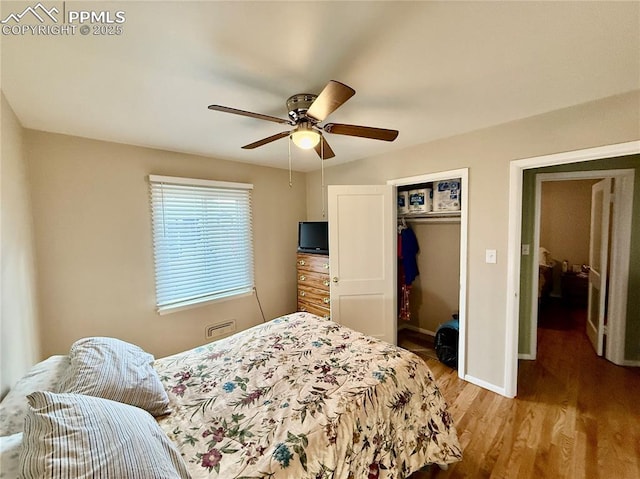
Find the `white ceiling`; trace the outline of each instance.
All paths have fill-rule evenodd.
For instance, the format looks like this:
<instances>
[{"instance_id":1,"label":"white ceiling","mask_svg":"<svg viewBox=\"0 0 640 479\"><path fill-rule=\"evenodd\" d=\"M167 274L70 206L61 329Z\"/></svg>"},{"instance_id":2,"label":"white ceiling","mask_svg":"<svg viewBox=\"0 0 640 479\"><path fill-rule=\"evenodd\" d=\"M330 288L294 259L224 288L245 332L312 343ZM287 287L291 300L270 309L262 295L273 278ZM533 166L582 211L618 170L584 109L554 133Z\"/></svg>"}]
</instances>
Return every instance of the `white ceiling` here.
<instances>
[{"instance_id":1,"label":"white ceiling","mask_svg":"<svg viewBox=\"0 0 640 479\"><path fill-rule=\"evenodd\" d=\"M640 88L640 2L628 2L112 2L43 2L43 6L69 10L124 11L123 35L99 36L74 34L66 36L2 35L1 87L22 124L27 128L286 168L288 143L283 139L254 150L242 150L240 146L287 129L275 123L207 110L212 103L286 118L285 99L294 93L318 93L331 78L354 87L357 94L329 117L326 121L399 129L399 138L394 143L326 134L336 156L324 165L338 164ZM316 153L293 149L295 169L306 171L320 167ZM2 19L38 2L2 2Z\"/></svg>"}]
</instances>

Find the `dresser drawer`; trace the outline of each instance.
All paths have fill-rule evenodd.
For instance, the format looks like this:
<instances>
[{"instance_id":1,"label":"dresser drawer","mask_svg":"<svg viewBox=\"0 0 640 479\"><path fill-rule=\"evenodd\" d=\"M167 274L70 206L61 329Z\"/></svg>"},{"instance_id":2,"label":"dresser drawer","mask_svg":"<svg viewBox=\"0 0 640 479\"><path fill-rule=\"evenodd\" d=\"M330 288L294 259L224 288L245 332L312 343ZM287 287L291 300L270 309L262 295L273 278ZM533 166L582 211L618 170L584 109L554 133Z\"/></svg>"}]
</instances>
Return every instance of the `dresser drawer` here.
<instances>
[{"instance_id":1,"label":"dresser drawer","mask_svg":"<svg viewBox=\"0 0 640 479\"><path fill-rule=\"evenodd\" d=\"M297 310L310 313L325 318L330 318L330 309L322 307L317 304L310 303L306 301L299 299L298 304Z\"/></svg>"},{"instance_id":2,"label":"dresser drawer","mask_svg":"<svg viewBox=\"0 0 640 479\"><path fill-rule=\"evenodd\" d=\"M329 256L323 255L298 254L297 259L297 268L298 272L307 271L323 273L329 273Z\"/></svg>"},{"instance_id":3,"label":"dresser drawer","mask_svg":"<svg viewBox=\"0 0 640 479\"><path fill-rule=\"evenodd\" d=\"M329 292L306 286L298 285L298 300L303 300L324 307L329 308L330 302Z\"/></svg>"},{"instance_id":4,"label":"dresser drawer","mask_svg":"<svg viewBox=\"0 0 640 479\"><path fill-rule=\"evenodd\" d=\"M304 286L313 288L324 291L329 291L329 286L330 286L328 273L320 273L312 271L299 270L297 279L299 287Z\"/></svg>"}]
</instances>

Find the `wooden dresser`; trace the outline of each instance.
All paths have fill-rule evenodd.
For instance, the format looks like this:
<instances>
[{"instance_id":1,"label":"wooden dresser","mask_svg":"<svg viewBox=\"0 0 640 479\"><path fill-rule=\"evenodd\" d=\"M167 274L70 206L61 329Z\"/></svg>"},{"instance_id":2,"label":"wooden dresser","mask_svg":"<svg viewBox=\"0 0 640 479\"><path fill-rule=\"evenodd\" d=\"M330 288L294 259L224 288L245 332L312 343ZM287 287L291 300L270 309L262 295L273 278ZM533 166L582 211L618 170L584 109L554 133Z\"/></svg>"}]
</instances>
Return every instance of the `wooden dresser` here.
<instances>
[{"instance_id":1,"label":"wooden dresser","mask_svg":"<svg viewBox=\"0 0 640 479\"><path fill-rule=\"evenodd\" d=\"M298 311L305 311L323 317L330 317L330 298L329 255L302 253L297 253L297 307Z\"/></svg>"}]
</instances>

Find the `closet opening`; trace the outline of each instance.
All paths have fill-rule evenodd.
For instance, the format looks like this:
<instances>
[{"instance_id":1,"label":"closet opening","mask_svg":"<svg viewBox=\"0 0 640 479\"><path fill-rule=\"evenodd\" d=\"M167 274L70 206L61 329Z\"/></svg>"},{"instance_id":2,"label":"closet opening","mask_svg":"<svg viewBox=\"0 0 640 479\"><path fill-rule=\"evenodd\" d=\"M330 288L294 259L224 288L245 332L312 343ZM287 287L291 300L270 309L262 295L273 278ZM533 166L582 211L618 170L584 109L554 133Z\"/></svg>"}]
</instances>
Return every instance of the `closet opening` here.
<instances>
[{"instance_id":1,"label":"closet opening","mask_svg":"<svg viewBox=\"0 0 640 479\"><path fill-rule=\"evenodd\" d=\"M398 304L397 327L397 342L398 346L437 360L457 369L461 379L465 374L466 271L467 187L468 169L462 169L391 180L386 183L396 185L396 195L398 199L397 221L398 239L398 263L397 292Z\"/></svg>"}]
</instances>

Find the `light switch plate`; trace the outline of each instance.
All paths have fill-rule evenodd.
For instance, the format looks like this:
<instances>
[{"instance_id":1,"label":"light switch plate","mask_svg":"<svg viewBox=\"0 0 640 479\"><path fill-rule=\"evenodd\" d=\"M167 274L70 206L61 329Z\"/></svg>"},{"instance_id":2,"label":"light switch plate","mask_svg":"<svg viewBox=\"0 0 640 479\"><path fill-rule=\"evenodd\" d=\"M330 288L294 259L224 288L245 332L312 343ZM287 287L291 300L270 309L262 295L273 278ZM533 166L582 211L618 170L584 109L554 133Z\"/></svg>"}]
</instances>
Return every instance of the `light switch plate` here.
<instances>
[{"instance_id":1,"label":"light switch plate","mask_svg":"<svg viewBox=\"0 0 640 479\"><path fill-rule=\"evenodd\" d=\"M486 252L486 260L485 258L486 263L493 264L497 263L497 254L496 250L491 249L487 249Z\"/></svg>"},{"instance_id":2,"label":"light switch plate","mask_svg":"<svg viewBox=\"0 0 640 479\"><path fill-rule=\"evenodd\" d=\"M528 244L522 244L521 249L521 254L524 256L526 256L530 254L530 245Z\"/></svg>"}]
</instances>

